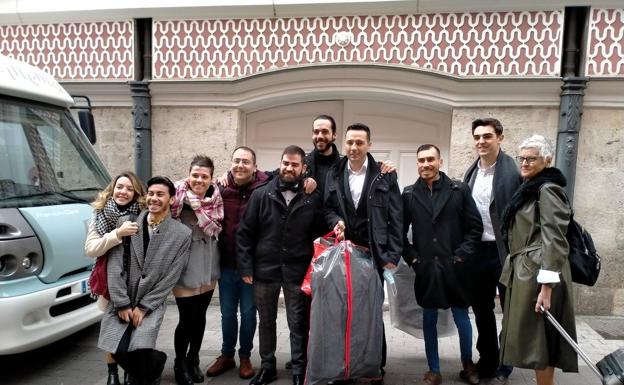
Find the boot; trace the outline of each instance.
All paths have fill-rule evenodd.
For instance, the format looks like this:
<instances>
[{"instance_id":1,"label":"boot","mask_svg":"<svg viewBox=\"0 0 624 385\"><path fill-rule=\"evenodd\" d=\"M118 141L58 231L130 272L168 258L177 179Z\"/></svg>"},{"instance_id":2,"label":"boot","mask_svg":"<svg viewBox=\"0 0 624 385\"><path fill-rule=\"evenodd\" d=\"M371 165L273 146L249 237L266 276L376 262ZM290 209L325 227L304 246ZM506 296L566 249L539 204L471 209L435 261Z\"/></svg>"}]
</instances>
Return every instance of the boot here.
<instances>
[{"instance_id":1,"label":"boot","mask_svg":"<svg viewBox=\"0 0 624 385\"><path fill-rule=\"evenodd\" d=\"M117 370L113 372L109 372L108 374L107 385L121 385L120 382Z\"/></svg>"},{"instance_id":2,"label":"boot","mask_svg":"<svg viewBox=\"0 0 624 385\"><path fill-rule=\"evenodd\" d=\"M459 377L463 380L469 384L474 385L479 385L479 377L478 372L476 367L472 361L462 362L463 370L459 372Z\"/></svg>"},{"instance_id":3,"label":"boot","mask_svg":"<svg viewBox=\"0 0 624 385\"><path fill-rule=\"evenodd\" d=\"M235 367L235 362L233 358L222 354L215 361L211 366L207 369L206 376L211 377L219 376L221 374Z\"/></svg>"},{"instance_id":4,"label":"boot","mask_svg":"<svg viewBox=\"0 0 624 385\"><path fill-rule=\"evenodd\" d=\"M188 364L186 358L175 358L174 364L174 368L175 380L178 385L194 385L193 380L189 372Z\"/></svg>"},{"instance_id":5,"label":"boot","mask_svg":"<svg viewBox=\"0 0 624 385\"><path fill-rule=\"evenodd\" d=\"M442 378L440 374L428 370L427 374L426 372L422 381L422 385L440 385L442 382Z\"/></svg>"},{"instance_id":6,"label":"boot","mask_svg":"<svg viewBox=\"0 0 624 385\"><path fill-rule=\"evenodd\" d=\"M202 383L204 380L204 376L199 366L199 357L197 356L190 356L188 357L187 358L188 366L190 375L194 383Z\"/></svg>"},{"instance_id":7,"label":"boot","mask_svg":"<svg viewBox=\"0 0 624 385\"><path fill-rule=\"evenodd\" d=\"M252 365L249 357L240 357L239 376L242 379L248 379L252 378L255 374L255 372Z\"/></svg>"}]
</instances>

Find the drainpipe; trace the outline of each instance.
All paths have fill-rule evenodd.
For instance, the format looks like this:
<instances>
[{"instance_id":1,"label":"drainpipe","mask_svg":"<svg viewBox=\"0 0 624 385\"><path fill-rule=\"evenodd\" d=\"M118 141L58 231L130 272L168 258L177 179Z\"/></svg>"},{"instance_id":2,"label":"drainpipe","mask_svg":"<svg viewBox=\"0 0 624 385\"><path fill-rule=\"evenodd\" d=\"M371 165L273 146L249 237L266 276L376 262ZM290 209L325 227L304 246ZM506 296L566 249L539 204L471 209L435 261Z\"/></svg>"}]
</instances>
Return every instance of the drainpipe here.
<instances>
[{"instance_id":1,"label":"drainpipe","mask_svg":"<svg viewBox=\"0 0 624 385\"><path fill-rule=\"evenodd\" d=\"M152 19L135 19L135 64L134 68L135 76L135 80L129 82L130 90L133 104L132 111L134 125L135 141L134 145L135 163L135 171L140 180L146 182L152 175L151 105L151 99L149 87L149 82L151 78Z\"/></svg>"},{"instance_id":2,"label":"drainpipe","mask_svg":"<svg viewBox=\"0 0 624 385\"><path fill-rule=\"evenodd\" d=\"M566 7L563 40L563 56L561 69L563 84L560 96L560 116L559 114L555 167L562 171L568 182L565 189L571 203L573 202L574 192L579 133L581 128L581 121L583 105L583 100L587 83L589 79L584 76L584 60L583 56L586 39L588 20L590 12L590 7Z\"/></svg>"}]
</instances>

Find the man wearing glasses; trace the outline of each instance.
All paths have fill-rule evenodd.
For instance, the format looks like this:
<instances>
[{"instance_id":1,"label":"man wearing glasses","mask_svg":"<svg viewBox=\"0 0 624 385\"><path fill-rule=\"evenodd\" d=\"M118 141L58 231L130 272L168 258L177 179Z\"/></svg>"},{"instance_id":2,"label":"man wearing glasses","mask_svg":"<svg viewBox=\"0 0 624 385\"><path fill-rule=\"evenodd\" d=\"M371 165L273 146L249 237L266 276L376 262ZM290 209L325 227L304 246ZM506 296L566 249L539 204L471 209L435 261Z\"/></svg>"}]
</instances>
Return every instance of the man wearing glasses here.
<instances>
[{"instance_id":1,"label":"man wearing glasses","mask_svg":"<svg viewBox=\"0 0 624 385\"><path fill-rule=\"evenodd\" d=\"M472 135L478 157L465 173L464 180L472 190L472 196L480 213L483 224L483 231L479 245L479 256L475 262L475 272L472 289L472 305L478 333L477 346L480 356L477 366L480 378L490 378L488 385L506 385L513 368L499 365L499 343L494 312L497 285L501 302L503 308L505 288L499 281L503 262L507 254L507 247L502 238L500 228L500 221L504 209L514 193L522 182L517 166L513 159L502 151L501 144L504 139L502 123L495 118L485 118L472 121Z\"/></svg>"},{"instance_id":2,"label":"man wearing glasses","mask_svg":"<svg viewBox=\"0 0 624 385\"><path fill-rule=\"evenodd\" d=\"M240 338L240 346L238 352L240 361L239 372L240 378L247 379L255 375L250 358L256 326L256 310L253 291L253 286L244 283L238 271L236 249L236 233L250 197L253 191L268 179L266 173L257 171L255 151L248 147L242 146L235 149L232 155L231 167L227 175L227 183L220 185L221 194L224 202L223 230L219 238L221 277L219 281L220 305L222 317L222 345L221 354L208 369L206 374L210 377L215 377L236 366L234 358L237 342ZM240 305L240 333L237 313Z\"/></svg>"}]
</instances>

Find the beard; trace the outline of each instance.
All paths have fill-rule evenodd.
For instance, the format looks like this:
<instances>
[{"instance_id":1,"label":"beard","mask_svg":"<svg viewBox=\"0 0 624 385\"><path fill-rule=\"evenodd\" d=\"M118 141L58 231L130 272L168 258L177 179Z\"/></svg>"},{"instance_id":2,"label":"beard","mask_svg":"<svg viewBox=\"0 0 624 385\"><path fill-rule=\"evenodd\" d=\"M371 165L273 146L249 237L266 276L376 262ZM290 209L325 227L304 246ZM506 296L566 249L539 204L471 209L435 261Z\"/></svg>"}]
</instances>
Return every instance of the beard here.
<instances>
[{"instance_id":1,"label":"beard","mask_svg":"<svg viewBox=\"0 0 624 385\"><path fill-rule=\"evenodd\" d=\"M286 185L294 186L298 184L302 179L302 174L300 174L296 176L295 175L290 173L286 174L282 174L280 171L279 177L279 181L282 183Z\"/></svg>"},{"instance_id":2,"label":"beard","mask_svg":"<svg viewBox=\"0 0 624 385\"><path fill-rule=\"evenodd\" d=\"M323 152L328 150L331 146L333 142L334 141L328 141L320 139L313 141L314 146L317 151L319 151Z\"/></svg>"}]
</instances>

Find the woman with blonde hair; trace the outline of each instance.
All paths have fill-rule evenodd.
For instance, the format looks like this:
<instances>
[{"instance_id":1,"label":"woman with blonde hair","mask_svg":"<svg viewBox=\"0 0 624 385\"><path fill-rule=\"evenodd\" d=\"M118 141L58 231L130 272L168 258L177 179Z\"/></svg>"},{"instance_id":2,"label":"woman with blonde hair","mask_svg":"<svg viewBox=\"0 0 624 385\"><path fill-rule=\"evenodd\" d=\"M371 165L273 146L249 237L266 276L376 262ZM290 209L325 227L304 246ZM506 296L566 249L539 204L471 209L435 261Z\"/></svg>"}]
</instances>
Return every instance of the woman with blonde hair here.
<instances>
[{"instance_id":1,"label":"woman with blonde hair","mask_svg":"<svg viewBox=\"0 0 624 385\"><path fill-rule=\"evenodd\" d=\"M117 175L105 189L99 193L92 205L94 212L89 228L85 245L85 254L90 257L97 258L102 258L111 248L120 244L123 237L135 234L138 229L138 224L127 220L118 227L116 226L120 217L131 214L136 215L145 207L145 193L143 185L134 173L128 171ZM106 353L106 360L108 367L108 374L107 385L120 385L117 364L110 353ZM102 296L98 296L98 307L103 310L109 302Z\"/></svg>"},{"instance_id":2,"label":"woman with blonde hair","mask_svg":"<svg viewBox=\"0 0 624 385\"><path fill-rule=\"evenodd\" d=\"M209 305L220 274L217 238L221 231L224 212L223 201L218 187L213 180L214 164L208 156L196 155L191 162L188 177L175 182L176 194L171 210L172 217L178 219L192 230L192 237L189 261L173 290L179 313L179 322L174 333L174 345L176 356L174 366L175 379L178 385L189 385L205 381L199 365L199 354L205 329L207 309Z\"/></svg>"},{"instance_id":3,"label":"woman with blonde hair","mask_svg":"<svg viewBox=\"0 0 624 385\"><path fill-rule=\"evenodd\" d=\"M553 385L555 366L566 372L579 372L576 353L558 332L549 323L541 313L543 308L550 311L572 337L576 338L572 281L568 257L569 247L566 236L571 214L571 208L564 190L566 179L558 169L551 167L554 152L548 141L541 135L532 135L519 146L519 157L520 173L524 181L512 198L503 215L502 229L511 253L507 257L500 281L507 287L501 336L501 356L503 364L535 370L537 385Z\"/></svg>"}]
</instances>

